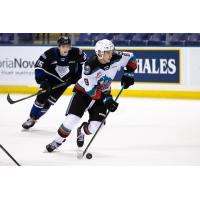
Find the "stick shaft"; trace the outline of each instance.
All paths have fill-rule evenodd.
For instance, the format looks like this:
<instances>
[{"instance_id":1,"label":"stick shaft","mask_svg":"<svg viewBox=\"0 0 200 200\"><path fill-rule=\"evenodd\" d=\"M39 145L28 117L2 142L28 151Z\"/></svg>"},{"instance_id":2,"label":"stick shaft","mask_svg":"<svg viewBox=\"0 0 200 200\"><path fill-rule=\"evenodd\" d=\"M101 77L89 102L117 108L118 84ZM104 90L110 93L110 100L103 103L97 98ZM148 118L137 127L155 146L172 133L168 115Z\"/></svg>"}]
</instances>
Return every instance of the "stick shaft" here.
<instances>
[{"instance_id":1,"label":"stick shaft","mask_svg":"<svg viewBox=\"0 0 200 200\"><path fill-rule=\"evenodd\" d=\"M92 138L83 152L82 156L83 158L86 153L92 142L96 136L100 129L104 123L106 119L110 112L111 111L108 111L104 119L103 120L95 133ZM121 94L124 88L124 87L123 85L120 91L115 99L116 102L117 100Z\"/></svg>"},{"instance_id":2,"label":"stick shaft","mask_svg":"<svg viewBox=\"0 0 200 200\"><path fill-rule=\"evenodd\" d=\"M22 101L30 98L41 94L47 92L46 90L41 90L36 93L26 97L16 100L12 100L9 93L7 96L7 99L10 104L15 104L13 103L21 102ZM54 90L58 88L66 85L68 83L65 82L60 84L59 84L56 86L51 89Z\"/></svg>"},{"instance_id":3,"label":"stick shaft","mask_svg":"<svg viewBox=\"0 0 200 200\"><path fill-rule=\"evenodd\" d=\"M10 158L17 166L22 166L12 157L14 156L10 156L12 155L0 144L0 147Z\"/></svg>"}]
</instances>

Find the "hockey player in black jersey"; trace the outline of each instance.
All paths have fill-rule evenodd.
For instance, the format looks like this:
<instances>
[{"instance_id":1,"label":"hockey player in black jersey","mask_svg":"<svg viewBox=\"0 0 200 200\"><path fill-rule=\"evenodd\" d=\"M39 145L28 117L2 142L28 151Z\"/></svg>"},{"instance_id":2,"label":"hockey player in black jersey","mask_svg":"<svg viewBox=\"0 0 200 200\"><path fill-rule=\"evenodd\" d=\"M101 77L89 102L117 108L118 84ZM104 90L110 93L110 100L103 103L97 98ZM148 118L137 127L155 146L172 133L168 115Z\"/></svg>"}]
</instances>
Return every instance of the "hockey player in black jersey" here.
<instances>
[{"instance_id":1,"label":"hockey player in black jersey","mask_svg":"<svg viewBox=\"0 0 200 200\"><path fill-rule=\"evenodd\" d=\"M35 78L36 82L40 85L40 90L44 90L48 91L37 96L31 110L29 119L21 125L24 129L28 129L32 127L40 117L44 115L48 111L51 106L55 104L58 99L71 84L75 84L81 76L82 69L82 65L86 60L86 54L79 49L71 46L71 41L69 37L59 37L57 43L59 47L51 48L46 51L40 56L35 65ZM53 87L62 83L67 83L63 86L56 89L52 90L52 86Z\"/></svg>"},{"instance_id":2,"label":"hockey player in black jersey","mask_svg":"<svg viewBox=\"0 0 200 200\"><path fill-rule=\"evenodd\" d=\"M70 135L71 131L75 128L84 114L85 110L89 112L89 122L83 122L81 126L77 130L77 146L82 147L84 143L84 135L94 134L96 132L104 118L108 110L112 112L117 111L118 103L114 101L111 92L111 83L118 71L123 67L124 73L122 77L121 82L125 89L134 84L134 72L137 67L136 59L133 53L127 52L118 52L114 51L114 46L112 42L106 39L97 42L95 48L96 55L88 59L84 64L83 69L82 76L79 80L75 86L74 90L74 94L67 109L66 118L59 128L56 135L55 139L51 143L46 146L47 151L51 152L58 148L66 139Z\"/></svg>"}]
</instances>

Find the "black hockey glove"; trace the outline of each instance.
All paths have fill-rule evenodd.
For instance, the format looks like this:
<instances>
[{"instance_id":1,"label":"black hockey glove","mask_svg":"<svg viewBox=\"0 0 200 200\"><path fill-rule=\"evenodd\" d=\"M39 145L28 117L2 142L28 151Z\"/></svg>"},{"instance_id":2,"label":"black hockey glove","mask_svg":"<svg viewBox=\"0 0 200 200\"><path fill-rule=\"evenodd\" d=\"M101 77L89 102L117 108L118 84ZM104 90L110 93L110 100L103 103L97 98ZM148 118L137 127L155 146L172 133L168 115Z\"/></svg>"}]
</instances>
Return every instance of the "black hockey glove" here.
<instances>
[{"instance_id":1,"label":"black hockey glove","mask_svg":"<svg viewBox=\"0 0 200 200\"><path fill-rule=\"evenodd\" d=\"M124 85L124 89L126 89L130 86L133 85L135 80L134 79L134 72L124 71L124 73L121 79L121 85Z\"/></svg>"},{"instance_id":2,"label":"black hockey glove","mask_svg":"<svg viewBox=\"0 0 200 200\"><path fill-rule=\"evenodd\" d=\"M52 88L50 84L49 85L49 81L45 79L45 80L41 82L40 87L43 89L41 90L46 90L47 92L51 92Z\"/></svg>"},{"instance_id":3,"label":"black hockey glove","mask_svg":"<svg viewBox=\"0 0 200 200\"><path fill-rule=\"evenodd\" d=\"M103 102L108 110L111 112L117 111L116 110L118 106L118 103L114 101L112 96L111 95L107 95L103 98Z\"/></svg>"}]
</instances>

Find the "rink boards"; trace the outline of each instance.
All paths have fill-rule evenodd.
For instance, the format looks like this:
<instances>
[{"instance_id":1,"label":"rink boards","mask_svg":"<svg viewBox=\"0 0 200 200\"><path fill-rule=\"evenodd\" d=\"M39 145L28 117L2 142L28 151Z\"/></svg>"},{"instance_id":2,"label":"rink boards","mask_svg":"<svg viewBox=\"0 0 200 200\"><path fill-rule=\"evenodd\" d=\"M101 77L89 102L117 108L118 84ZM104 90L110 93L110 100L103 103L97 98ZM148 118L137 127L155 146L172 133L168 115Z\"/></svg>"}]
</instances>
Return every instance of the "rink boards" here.
<instances>
[{"instance_id":1,"label":"rink boards","mask_svg":"<svg viewBox=\"0 0 200 200\"><path fill-rule=\"evenodd\" d=\"M135 73L136 84L131 88L123 92L122 96L145 97L178 98L200 99L200 67L198 67L200 59L200 48L196 47L177 47L173 48L169 47L158 47L160 48L148 47L135 48L127 47L118 47L117 50L133 52L136 57L138 64L138 68ZM34 63L42 53L51 46L0 46L0 93L32 93L37 91L37 86L34 79ZM120 88L120 79L122 75L122 69L115 78L113 85L113 93L116 94ZM90 47L80 47L89 56L94 55L94 48ZM72 94L72 87L65 92L65 94Z\"/></svg>"}]
</instances>

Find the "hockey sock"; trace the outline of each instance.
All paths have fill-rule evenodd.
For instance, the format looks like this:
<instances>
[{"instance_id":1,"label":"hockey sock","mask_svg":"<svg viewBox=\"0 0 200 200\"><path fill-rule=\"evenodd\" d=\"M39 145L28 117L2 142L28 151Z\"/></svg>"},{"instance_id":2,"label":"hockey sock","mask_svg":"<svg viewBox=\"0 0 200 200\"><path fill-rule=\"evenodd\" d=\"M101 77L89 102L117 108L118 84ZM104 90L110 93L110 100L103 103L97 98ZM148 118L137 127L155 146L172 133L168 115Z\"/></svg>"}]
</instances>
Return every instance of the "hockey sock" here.
<instances>
[{"instance_id":1,"label":"hockey sock","mask_svg":"<svg viewBox=\"0 0 200 200\"><path fill-rule=\"evenodd\" d=\"M83 126L81 130L81 132L86 134L87 135L94 134L100 125L102 123L98 121L90 121L90 122Z\"/></svg>"},{"instance_id":2,"label":"hockey sock","mask_svg":"<svg viewBox=\"0 0 200 200\"><path fill-rule=\"evenodd\" d=\"M66 137L68 137L71 132L71 129L72 131L79 122L80 118L80 117L77 116L72 114L71 114L67 115L67 116L65 120L61 125L58 130L58 134L55 139L58 143L62 143Z\"/></svg>"},{"instance_id":3,"label":"hockey sock","mask_svg":"<svg viewBox=\"0 0 200 200\"><path fill-rule=\"evenodd\" d=\"M63 138L64 138L68 137L71 132L71 130L67 128L62 124L59 128L58 130L58 134Z\"/></svg>"},{"instance_id":4,"label":"hockey sock","mask_svg":"<svg viewBox=\"0 0 200 200\"><path fill-rule=\"evenodd\" d=\"M42 105L38 105L34 103L34 105L33 105L30 113L30 117L36 120L40 118L40 117L46 113L45 109L44 111L43 109L43 105L41 106Z\"/></svg>"},{"instance_id":5,"label":"hockey sock","mask_svg":"<svg viewBox=\"0 0 200 200\"><path fill-rule=\"evenodd\" d=\"M51 106L52 105L48 102L44 104L38 103L36 100L31 110L30 117L37 120L38 119L42 116L48 111Z\"/></svg>"}]
</instances>

